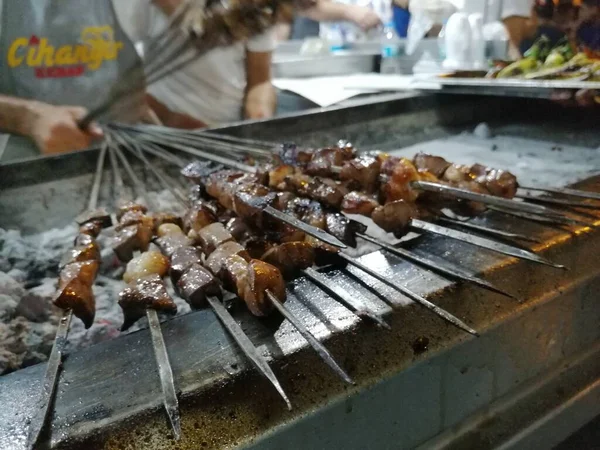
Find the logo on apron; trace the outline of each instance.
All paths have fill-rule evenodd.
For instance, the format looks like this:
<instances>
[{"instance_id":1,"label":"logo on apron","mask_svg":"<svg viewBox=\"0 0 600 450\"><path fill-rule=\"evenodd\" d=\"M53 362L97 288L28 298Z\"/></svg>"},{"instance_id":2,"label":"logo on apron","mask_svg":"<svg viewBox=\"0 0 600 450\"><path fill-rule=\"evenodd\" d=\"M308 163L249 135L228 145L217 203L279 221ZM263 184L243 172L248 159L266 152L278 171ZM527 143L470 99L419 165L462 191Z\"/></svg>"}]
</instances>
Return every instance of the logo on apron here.
<instances>
[{"instance_id":1,"label":"logo on apron","mask_svg":"<svg viewBox=\"0 0 600 450\"><path fill-rule=\"evenodd\" d=\"M9 67L14 68L25 66L33 68L36 78L57 78L78 77L89 71L96 71L107 61L112 61L116 60L120 51L124 46L123 42L114 40L114 29L108 25L83 28L81 35L80 43L72 45L53 46L46 38L35 36L17 38L10 44L7 57Z\"/></svg>"}]
</instances>

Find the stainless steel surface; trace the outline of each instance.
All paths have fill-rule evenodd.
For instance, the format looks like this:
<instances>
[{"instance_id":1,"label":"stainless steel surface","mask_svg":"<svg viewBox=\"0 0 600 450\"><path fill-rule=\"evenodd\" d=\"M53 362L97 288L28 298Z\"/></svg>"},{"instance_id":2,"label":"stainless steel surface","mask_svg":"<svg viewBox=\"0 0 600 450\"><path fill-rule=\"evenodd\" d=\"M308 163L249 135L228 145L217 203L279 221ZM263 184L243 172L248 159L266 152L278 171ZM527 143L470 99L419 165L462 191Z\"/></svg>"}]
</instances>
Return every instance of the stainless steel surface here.
<instances>
[{"instance_id":1,"label":"stainless steel surface","mask_svg":"<svg viewBox=\"0 0 600 450\"><path fill-rule=\"evenodd\" d=\"M271 383L287 405L288 410L292 409L291 403L276 376L263 356L258 351L252 342L218 299L214 297L207 297L207 301L219 319L227 330L238 344L248 358L255 366L268 380Z\"/></svg>"},{"instance_id":2,"label":"stainless steel surface","mask_svg":"<svg viewBox=\"0 0 600 450\"><path fill-rule=\"evenodd\" d=\"M531 249L572 269L564 272L504 257L454 241L430 235L423 236L410 247L413 252L440 257L518 295L523 304L463 283L459 285L380 251L360 258L368 267L388 273L480 330L481 339L467 339L461 331L444 324L400 296L392 309L375 294L355 282L349 271L389 298L392 290L352 268L330 274L349 293L362 296L368 308L386 317L394 329L390 332L362 324L354 315L307 281L298 280L304 299L291 295L285 305L305 320L309 328L347 368L357 387L346 387L307 348L302 338L288 324L254 320L238 305L230 311L256 345L273 355L272 365L295 407L289 413L276 393L267 387L210 311L199 311L162 323L177 385L181 388L183 438L177 445L182 449L237 447L316 449L413 448L447 432L446 448L464 437L468 448L492 448L543 422L553 408L574 398L565 421L551 422L548 442L599 414L600 402L587 387L597 380L600 309L598 302L600 235L595 228L575 227L568 231L536 225L491 212L475 222L534 236L543 242ZM332 108L226 128L234 136L297 140L314 146L346 137L359 146L389 150L441 138L446 151L451 138L485 119L496 132L539 139L567 148L575 142L593 151L600 143L591 115L570 111L518 100L475 102L467 98L427 96ZM68 355L58 388L50 438L55 445L91 448L168 448L174 444L164 433L164 418L147 329ZM26 234L69 223L85 207L98 152L92 151L0 167L0 227L20 227ZM45 367L39 364L0 378L0 449L22 449L27 431L25 420L33 409ZM480 161L504 155L502 148L495 153L484 152L496 141L482 141ZM592 179L575 187L600 192L600 180ZM546 157L550 162L561 155L548 144ZM510 397L513 402L499 411L498 403ZM472 433L459 434L469 425Z\"/></svg>"},{"instance_id":3,"label":"stainless steel surface","mask_svg":"<svg viewBox=\"0 0 600 450\"><path fill-rule=\"evenodd\" d=\"M564 80L538 80L516 79L489 79L467 78L437 77L433 80L443 86L460 86L474 88L473 93L477 93L475 89L480 88L487 88L491 89L504 88L518 89L524 92L528 90L534 91L539 90L573 89L577 90L584 89L600 89L600 82Z\"/></svg>"},{"instance_id":4,"label":"stainless steel surface","mask_svg":"<svg viewBox=\"0 0 600 450\"><path fill-rule=\"evenodd\" d=\"M181 422L179 410L179 405L175 388L175 384L169 358L162 333L161 327L157 312L152 309L146 309L146 316L148 321L152 343L160 380L162 392L163 404L173 431L173 436L175 440L179 440L181 436Z\"/></svg>"}]
</instances>

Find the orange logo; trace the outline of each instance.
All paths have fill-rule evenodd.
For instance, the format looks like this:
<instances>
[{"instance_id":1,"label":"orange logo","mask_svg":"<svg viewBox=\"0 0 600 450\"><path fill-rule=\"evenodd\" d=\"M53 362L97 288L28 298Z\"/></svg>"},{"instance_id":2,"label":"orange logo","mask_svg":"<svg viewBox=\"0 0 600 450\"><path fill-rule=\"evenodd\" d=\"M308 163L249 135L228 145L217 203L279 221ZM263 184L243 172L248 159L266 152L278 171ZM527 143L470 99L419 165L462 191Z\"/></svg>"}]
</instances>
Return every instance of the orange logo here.
<instances>
[{"instance_id":1,"label":"orange logo","mask_svg":"<svg viewBox=\"0 0 600 450\"><path fill-rule=\"evenodd\" d=\"M65 45L58 47L53 46L46 38L36 36L16 38L9 47L7 58L9 67L14 68L25 66L33 68L38 78L55 78L80 76L87 70L93 71L97 70L107 61L116 60L120 51L123 47L123 42L114 40L114 30L109 26L101 26L97 27L88 27L82 30L80 43L73 45Z\"/></svg>"}]
</instances>

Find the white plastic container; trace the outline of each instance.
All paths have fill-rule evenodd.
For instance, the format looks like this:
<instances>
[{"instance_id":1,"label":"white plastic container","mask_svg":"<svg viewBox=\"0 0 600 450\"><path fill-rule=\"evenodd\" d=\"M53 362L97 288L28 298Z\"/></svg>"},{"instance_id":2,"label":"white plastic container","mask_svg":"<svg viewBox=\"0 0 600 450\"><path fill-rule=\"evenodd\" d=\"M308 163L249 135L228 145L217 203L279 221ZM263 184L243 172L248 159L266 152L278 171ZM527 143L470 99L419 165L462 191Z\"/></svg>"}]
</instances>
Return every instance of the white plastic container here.
<instances>
[{"instance_id":1,"label":"white plastic container","mask_svg":"<svg viewBox=\"0 0 600 450\"><path fill-rule=\"evenodd\" d=\"M454 13L448 20L445 26L445 31L443 44L445 51L445 58L443 63L443 67L448 70L469 70L473 68L472 57L472 47L471 28L468 15L464 13Z\"/></svg>"},{"instance_id":2,"label":"white plastic container","mask_svg":"<svg viewBox=\"0 0 600 450\"><path fill-rule=\"evenodd\" d=\"M481 70L487 68L486 55L486 43L483 31L483 15L479 13L475 13L468 16L471 33L471 50L472 68L476 70Z\"/></svg>"}]
</instances>

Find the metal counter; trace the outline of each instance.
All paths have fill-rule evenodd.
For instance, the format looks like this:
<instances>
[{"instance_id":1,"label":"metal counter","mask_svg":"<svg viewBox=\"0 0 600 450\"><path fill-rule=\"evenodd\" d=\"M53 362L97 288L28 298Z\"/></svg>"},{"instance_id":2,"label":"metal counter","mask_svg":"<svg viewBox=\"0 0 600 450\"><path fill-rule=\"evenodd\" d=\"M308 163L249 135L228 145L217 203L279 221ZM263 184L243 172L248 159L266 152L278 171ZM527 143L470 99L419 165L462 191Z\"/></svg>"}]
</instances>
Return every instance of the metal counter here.
<instances>
[{"instance_id":1,"label":"metal counter","mask_svg":"<svg viewBox=\"0 0 600 450\"><path fill-rule=\"evenodd\" d=\"M596 298L600 283L600 231L591 228L555 229L488 214L481 221L539 237L544 242L533 249L571 269L562 271L508 258L440 238L423 235L412 246L417 251L442 257L474 271L522 299L522 303L470 286L456 284L379 251L362 257L366 265L386 272L480 330L481 338L469 337L367 277L360 278L394 298L395 309L354 281L351 270L331 273L353 293L362 295L371 308L386 315L393 329L387 332L365 324L304 280L295 281L288 304L328 346L357 383L346 387L309 351L300 336L285 322L252 318L242 307L232 311L252 340L273 357L273 365L295 408L291 412L252 369L210 311L195 312L162 324L182 405L183 440L176 444L167 432L147 329L71 354L65 362L52 421L51 443L58 448L158 449L171 448L186 449L236 447L261 449L498 448L548 448L600 413L600 304ZM266 121L239 124L221 129L234 135L267 139L292 139L311 145L348 137L360 147L392 149L459 134L485 119L493 129L524 137L537 137L559 145L576 144L592 149L600 145L593 116L532 101L424 96L411 96L310 111ZM0 166L0 227L21 227L26 232L66 225L84 206L98 152L92 151ZM22 449L30 414L45 367L39 364L0 378L0 449ZM581 182L584 188L600 191L599 178Z\"/></svg>"}]
</instances>

